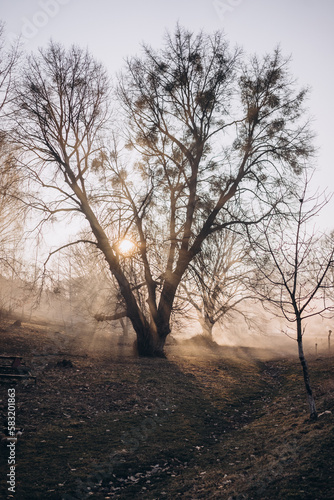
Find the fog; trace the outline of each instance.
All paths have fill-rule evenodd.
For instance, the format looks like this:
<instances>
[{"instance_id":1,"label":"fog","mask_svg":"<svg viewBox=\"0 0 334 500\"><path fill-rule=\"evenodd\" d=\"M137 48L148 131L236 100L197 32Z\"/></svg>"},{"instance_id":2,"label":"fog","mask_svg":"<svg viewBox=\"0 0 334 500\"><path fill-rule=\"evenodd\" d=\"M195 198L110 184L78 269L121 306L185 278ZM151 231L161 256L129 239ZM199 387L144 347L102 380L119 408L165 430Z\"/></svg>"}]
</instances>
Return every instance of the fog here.
<instances>
[{"instance_id":1,"label":"fog","mask_svg":"<svg viewBox=\"0 0 334 500\"><path fill-rule=\"evenodd\" d=\"M111 314L118 310L114 292L108 286L108 282L99 275L93 280L90 275L89 283L79 282L82 288L69 291L66 283L36 291L19 281L1 278L0 298L2 318L19 319L23 322L42 325L45 329L45 334L53 341L56 350L65 351L72 347L84 354L107 354L121 356L133 355L132 345L137 337L128 319L98 322L94 319L95 314ZM219 346L226 347L227 351L242 356L248 356L251 348L252 356L261 358L266 350L266 357L297 356L298 352L295 337L294 323L289 324L281 318L264 310L260 303L251 307L245 305L242 311L246 318L237 313L230 315L223 323L214 325L211 345L199 341L202 331L195 314L190 313L187 319L177 318L172 327L172 331L166 341L167 351L173 353L176 344L178 354L200 356L207 354L206 347L212 355ZM328 336L333 324L333 320L316 317L305 321L304 347L306 355L328 356Z\"/></svg>"}]
</instances>

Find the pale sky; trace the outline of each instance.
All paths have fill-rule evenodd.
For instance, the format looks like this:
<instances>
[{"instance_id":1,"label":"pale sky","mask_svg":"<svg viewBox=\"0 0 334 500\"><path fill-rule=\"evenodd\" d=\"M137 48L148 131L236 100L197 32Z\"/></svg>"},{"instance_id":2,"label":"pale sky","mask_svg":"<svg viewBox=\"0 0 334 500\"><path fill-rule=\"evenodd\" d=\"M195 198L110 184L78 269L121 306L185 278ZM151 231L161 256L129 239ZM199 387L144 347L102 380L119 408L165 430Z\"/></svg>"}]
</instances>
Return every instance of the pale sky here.
<instances>
[{"instance_id":1,"label":"pale sky","mask_svg":"<svg viewBox=\"0 0 334 500\"><path fill-rule=\"evenodd\" d=\"M279 43L284 54L292 56L291 71L302 86L309 85L312 91L309 101L310 114L314 120L313 128L317 135L316 145L320 148L318 160L318 172L314 179L314 185L334 192L334 168L332 155L334 104L333 88L334 78L333 58L334 38L334 0L328 0L129 0L1 0L0 18L6 22L7 32L11 38L21 34L26 50L31 51L40 46L45 46L50 38L68 45L74 43L88 48L95 57L106 65L111 75L122 68L124 57L140 52L140 44L143 40L156 48L160 48L165 30L173 31L177 22L189 29L196 31L203 29L207 32L223 29L232 45L241 45L246 52L262 54L271 51ZM334 203L333 199L322 216L322 226L333 227Z\"/></svg>"}]
</instances>

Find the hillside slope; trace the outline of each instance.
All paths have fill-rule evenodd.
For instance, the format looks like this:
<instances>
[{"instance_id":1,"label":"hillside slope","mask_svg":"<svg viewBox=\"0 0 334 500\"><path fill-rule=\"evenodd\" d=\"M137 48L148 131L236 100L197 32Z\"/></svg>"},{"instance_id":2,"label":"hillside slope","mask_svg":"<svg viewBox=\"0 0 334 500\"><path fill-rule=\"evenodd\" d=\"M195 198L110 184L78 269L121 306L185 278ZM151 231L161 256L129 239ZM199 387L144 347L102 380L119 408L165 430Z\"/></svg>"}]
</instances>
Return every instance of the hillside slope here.
<instances>
[{"instance_id":1,"label":"hillside slope","mask_svg":"<svg viewBox=\"0 0 334 500\"><path fill-rule=\"evenodd\" d=\"M198 352L177 344L168 348L168 359L134 359L127 344L117 345L105 339L94 343L95 349L83 349L83 333L76 332L66 335L53 326L24 324L20 327L4 325L1 332L1 354L22 354L37 377L37 382L2 382L0 400L2 421L6 427L8 387L16 389L16 422L25 429L16 446L16 493L14 498L18 500L87 498L106 499L167 499L175 497L189 499L334 499L334 358L311 359L309 363L319 412L327 411L315 422L309 422L300 366L296 358L275 359L262 355L260 360L251 349L244 350L202 345ZM8 450L3 442L0 459L1 479L1 496L6 499L6 482Z\"/></svg>"}]
</instances>

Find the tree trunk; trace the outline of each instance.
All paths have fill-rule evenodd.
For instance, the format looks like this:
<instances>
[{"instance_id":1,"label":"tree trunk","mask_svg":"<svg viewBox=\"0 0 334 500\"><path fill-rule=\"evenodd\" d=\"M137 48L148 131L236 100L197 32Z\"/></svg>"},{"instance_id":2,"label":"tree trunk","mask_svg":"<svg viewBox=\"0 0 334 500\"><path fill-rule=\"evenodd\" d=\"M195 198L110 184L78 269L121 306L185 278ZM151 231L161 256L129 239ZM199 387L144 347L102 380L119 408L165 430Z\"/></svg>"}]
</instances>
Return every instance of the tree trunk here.
<instances>
[{"instance_id":1,"label":"tree trunk","mask_svg":"<svg viewBox=\"0 0 334 500\"><path fill-rule=\"evenodd\" d=\"M134 326L137 336L134 347L135 348L135 352L138 356L147 357L166 357L164 350L165 343L167 335L165 335L161 332L157 331L155 326L152 328L151 326L147 327L145 332L141 331L138 332Z\"/></svg>"},{"instance_id":2,"label":"tree trunk","mask_svg":"<svg viewBox=\"0 0 334 500\"><path fill-rule=\"evenodd\" d=\"M176 291L180 281L182 274L173 276L171 281L166 281L161 296L158 310L152 313L152 307L150 307L151 317L151 321L149 322L140 308L132 291L131 286L120 266L117 258L109 242L108 237L99 223L88 202L88 201L74 179L72 188L77 195L81 203L81 208L86 217L97 240L98 246L104 255L112 274L116 279L125 302L126 310L126 315L129 319L135 331L137 338L135 345L135 351L139 356L156 357L165 357L164 351L164 347L167 335L170 333L170 318Z\"/></svg>"},{"instance_id":3,"label":"tree trunk","mask_svg":"<svg viewBox=\"0 0 334 500\"><path fill-rule=\"evenodd\" d=\"M150 357L166 357L164 350L166 339L171 330L170 329L170 319L172 307L165 307L163 311L158 312L155 322L152 317L150 323L146 322L143 324L140 322L134 322L130 315L129 316L133 327L136 333L137 337L135 344L135 351L139 356Z\"/></svg>"},{"instance_id":4,"label":"tree trunk","mask_svg":"<svg viewBox=\"0 0 334 500\"><path fill-rule=\"evenodd\" d=\"M123 340L127 340L129 335L129 322L127 317L123 317L125 318L120 318L121 327L122 327Z\"/></svg>"},{"instance_id":5,"label":"tree trunk","mask_svg":"<svg viewBox=\"0 0 334 500\"><path fill-rule=\"evenodd\" d=\"M307 394L308 406L309 404L310 417L312 420L316 420L318 416L316 408L315 401L310 383L308 367L304 354L303 348L302 333L301 318L297 318L297 335L298 349L299 357L303 372L304 382Z\"/></svg>"},{"instance_id":6,"label":"tree trunk","mask_svg":"<svg viewBox=\"0 0 334 500\"><path fill-rule=\"evenodd\" d=\"M209 316L208 318L205 314L203 317L202 313L199 313L198 316L199 316L199 320L202 330L202 335L206 338L210 339L211 341L213 338L212 333L214 324L210 321Z\"/></svg>"}]
</instances>

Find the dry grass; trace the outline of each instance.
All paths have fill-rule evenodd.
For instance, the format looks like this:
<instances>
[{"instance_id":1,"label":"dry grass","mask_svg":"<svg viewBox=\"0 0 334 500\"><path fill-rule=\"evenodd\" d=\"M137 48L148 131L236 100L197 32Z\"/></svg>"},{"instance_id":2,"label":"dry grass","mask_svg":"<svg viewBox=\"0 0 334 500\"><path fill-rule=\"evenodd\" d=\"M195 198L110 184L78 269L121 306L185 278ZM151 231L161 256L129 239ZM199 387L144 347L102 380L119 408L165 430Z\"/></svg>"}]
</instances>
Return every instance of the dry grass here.
<instances>
[{"instance_id":1,"label":"dry grass","mask_svg":"<svg viewBox=\"0 0 334 500\"><path fill-rule=\"evenodd\" d=\"M176 497L188 499L334 499L333 416L327 412L316 423L309 422L300 368L296 358L274 359L263 352L256 356L250 349L224 349L214 345L172 345L167 348L168 359L133 359L129 346L114 343L102 336L90 337L84 332L57 332L55 326L23 324L21 328L7 326L2 333L2 351L11 354L24 353L38 378L36 387L32 382L16 383L17 425L25 430L17 445L16 500L85 498L108 499L167 499ZM333 357L309 362L319 411L334 411ZM14 382L1 386L1 414L6 418L7 390ZM1 471L6 471L8 450L1 447ZM6 474L2 472L0 494L6 495ZM73 362L72 368L56 365L65 357Z\"/></svg>"}]
</instances>

